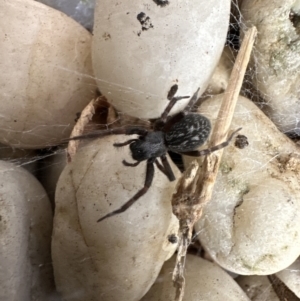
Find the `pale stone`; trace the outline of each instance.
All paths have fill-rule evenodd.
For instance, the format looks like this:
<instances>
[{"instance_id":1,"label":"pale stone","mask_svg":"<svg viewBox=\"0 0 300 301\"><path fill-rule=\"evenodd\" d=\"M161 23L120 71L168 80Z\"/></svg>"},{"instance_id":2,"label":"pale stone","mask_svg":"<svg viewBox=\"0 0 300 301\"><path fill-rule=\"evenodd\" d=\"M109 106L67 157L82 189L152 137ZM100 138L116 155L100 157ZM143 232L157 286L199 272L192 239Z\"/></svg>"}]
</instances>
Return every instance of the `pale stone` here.
<instances>
[{"instance_id":1,"label":"pale stone","mask_svg":"<svg viewBox=\"0 0 300 301\"><path fill-rule=\"evenodd\" d=\"M225 149L211 200L205 207L201 220L197 223L196 230L202 243L214 260L226 269L238 274L247 275L255 274L262 275L275 273L287 267L300 255L300 190L299 183L300 179L299 170L300 165L299 148L276 128L272 122L250 100L239 97L230 131L243 127L239 134L245 136L249 144L243 148L235 147L235 140ZM216 119L223 95L209 99L202 104L200 112L212 120Z\"/></svg>"},{"instance_id":2,"label":"pale stone","mask_svg":"<svg viewBox=\"0 0 300 301\"><path fill-rule=\"evenodd\" d=\"M93 141L80 149L72 163L66 166L59 179L57 186L52 251L55 279L59 291L65 300L98 300L104 301L125 300L138 301L147 291L154 282L165 260L173 254L176 248L176 243L169 242L168 237L173 234L177 235L178 227L178 221L172 213L170 201L176 182L171 182L156 167L153 183L147 193L123 213L116 215L97 224L98 219L121 206L143 187L145 178L146 161L135 167L125 167L122 163L123 159L132 163L128 147L114 148L113 143L127 140L128 136L109 136ZM172 164L175 175L180 174Z\"/></svg>"},{"instance_id":3,"label":"pale stone","mask_svg":"<svg viewBox=\"0 0 300 301\"><path fill-rule=\"evenodd\" d=\"M63 138L67 138L71 131L74 124L76 116L94 96L95 84L93 77L91 59L91 35L79 24L62 13L35 1L30 0L0 1L0 33L3 39L0 45L1 60L0 65L0 85L1 89L0 112L0 142L15 147L37 149L59 144Z\"/></svg>"},{"instance_id":4,"label":"pale stone","mask_svg":"<svg viewBox=\"0 0 300 301\"><path fill-rule=\"evenodd\" d=\"M277 0L259 0L255 1L249 0L243 0L241 8L242 20L243 26L248 27L253 25L257 26L258 34L255 45L252 52L252 64L255 68L252 77L254 85L259 91L261 96L265 101L263 109L265 112L282 132L288 132L300 134L300 96L299 92L300 80L300 40L299 38L300 28L298 20L300 13L300 0L289 0L285 1Z\"/></svg>"},{"instance_id":5,"label":"pale stone","mask_svg":"<svg viewBox=\"0 0 300 301\"><path fill-rule=\"evenodd\" d=\"M201 300L210 301L251 301L233 279L223 270L217 265L198 257L191 255L187 255L186 261L185 276L186 286L185 288L184 301L197 301ZM141 301L171 301L175 300L175 289L172 282L172 274L175 264L175 256L165 263L160 274L155 283Z\"/></svg>"},{"instance_id":6,"label":"pale stone","mask_svg":"<svg viewBox=\"0 0 300 301\"><path fill-rule=\"evenodd\" d=\"M0 161L0 247L0 260L1 264L0 275L0 300L20 300L24 301L41 300L46 300L55 294L50 249L52 226L52 210L46 193L40 183L26 170L11 163Z\"/></svg>"},{"instance_id":7,"label":"pale stone","mask_svg":"<svg viewBox=\"0 0 300 301\"><path fill-rule=\"evenodd\" d=\"M192 96L200 86L199 96L204 92L221 55L225 42L229 23L230 1L226 0L221 1L213 0L208 2L203 0L184 2L178 0L172 1L137 1L99 0L96 4L95 12L94 35L92 50L94 71L99 89L118 110L133 116L141 118L155 118L159 117L168 103L167 95L174 83L179 86L177 96ZM180 100L172 110L173 114L184 108L189 100ZM158 2L163 2L167 5L157 5Z\"/></svg>"}]
</instances>

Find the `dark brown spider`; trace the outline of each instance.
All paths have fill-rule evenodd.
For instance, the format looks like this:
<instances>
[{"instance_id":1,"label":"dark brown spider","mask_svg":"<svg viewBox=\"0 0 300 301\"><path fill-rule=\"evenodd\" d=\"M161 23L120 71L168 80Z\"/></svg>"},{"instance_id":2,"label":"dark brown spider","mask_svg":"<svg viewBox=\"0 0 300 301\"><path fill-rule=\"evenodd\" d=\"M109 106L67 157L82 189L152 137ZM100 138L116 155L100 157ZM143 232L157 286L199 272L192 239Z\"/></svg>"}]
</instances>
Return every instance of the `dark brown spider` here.
<instances>
[{"instance_id":1,"label":"dark brown spider","mask_svg":"<svg viewBox=\"0 0 300 301\"><path fill-rule=\"evenodd\" d=\"M188 98L190 96L174 97L179 87L175 84L170 90L167 97L170 101L160 118L153 123L152 130L141 126L125 126L121 128L117 128L97 131L87 134L70 138L69 140L77 140L102 137L108 135L138 135L139 137L134 139L130 139L122 143L115 143L114 146L119 147L129 145L132 157L136 162L130 163L123 160L123 165L131 167L135 167L143 161L147 161L144 187L137 192L134 196L118 209L100 218L97 222L103 221L105 219L125 211L147 192L152 183L154 176L154 163L158 169L166 175L170 181L174 181L175 177L166 156L168 150L185 155L195 157L206 155L225 147L229 144L233 137L240 129L236 130L226 141L218 145L200 151L196 149L204 143L209 137L211 130L211 123L205 116L195 113L190 112L197 100L199 88L193 96L184 110L172 117L168 116L175 103L182 99ZM159 156L161 163L157 160Z\"/></svg>"}]
</instances>

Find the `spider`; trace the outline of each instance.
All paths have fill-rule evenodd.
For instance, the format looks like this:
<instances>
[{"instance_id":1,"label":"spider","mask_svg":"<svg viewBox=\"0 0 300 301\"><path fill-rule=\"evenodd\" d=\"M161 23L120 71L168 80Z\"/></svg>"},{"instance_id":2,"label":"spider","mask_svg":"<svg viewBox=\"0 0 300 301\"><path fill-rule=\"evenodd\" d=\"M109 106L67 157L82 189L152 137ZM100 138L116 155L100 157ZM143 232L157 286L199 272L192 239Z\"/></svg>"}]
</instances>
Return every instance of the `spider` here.
<instances>
[{"instance_id":1,"label":"spider","mask_svg":"<svg viewBox=\"0 0 300 301\"><path fill-rule=\"evenodd\" d=\"M218 145L202 150L195 150L200 146L208 139L211 131L211 124L208 118L197 113L192 113L191 110L197 100L197 96L200 88L199 87L183 111L171 117L170 118L169 113L178 100L189 98L189 96L184 96L174 97L178 89L178 85L173 85L170 90L167 97L169 101L167 106L159 119L154 122L151 129L141 126L125 126L121 128L116 128L96 131L83 135L71 137L69 140L77 140L101 137L108 135L138 135L138 138L130 139L122 143L114 143L114 147L121 147L129 145L134 163L130 163L124 160L121 162L126 166L131 167L135 167L143 161L147 161L146 168L146 173L144 185L135 195L119 208L109 213L97 220L98 223L105 219L124 212L136 202L141 197L146 194L152 183L154 176L154 163L160 171L165 174L170 181L174 181L175 177L167 158L166 155L168 151L194 157L206 155L225 147L229 144L233 137L241 128L233 132L226 141ZM160 157L161 163L158 160Z\"/></svg>"}]
</instances>

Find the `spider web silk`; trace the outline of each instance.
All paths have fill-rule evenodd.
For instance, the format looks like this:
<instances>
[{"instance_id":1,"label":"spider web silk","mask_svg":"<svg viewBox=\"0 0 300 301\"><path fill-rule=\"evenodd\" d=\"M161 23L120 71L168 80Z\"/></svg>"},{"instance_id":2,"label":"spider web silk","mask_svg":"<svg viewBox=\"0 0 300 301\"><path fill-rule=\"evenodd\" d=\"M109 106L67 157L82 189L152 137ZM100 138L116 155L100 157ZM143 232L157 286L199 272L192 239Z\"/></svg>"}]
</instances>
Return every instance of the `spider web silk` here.
<instances>
[{"instance_id":1,"label":"spider web silk","mask_svg":"<svg viewBox=\"0 0 300 301\"><path fill-rule=\"evenodd\" d=\"M282 26L281 40L273 41L280 44L278 48L274 48L269 58L270 64L265 66L261 63L267 59L259 49L259 45L262 49L265 45L255 44L251 61L242 88L241 94L251 100L269 116L274 119L277 128L291 137L297 144L300 136L300 109L298 112L298 106L300 102L300 50L300 1L291 1L292 8L287 11L280 13L277 17L282 24L288 18L290 23L286 25L286 32ZM0 144L0 159L9 162L26 169L38 179L44 187L54 208L55 187L60 175L66 164L66 154L64 145L42 149L30 150L20 149ZM226 89L233 64L238 51L240 38L245 30L250 26L250 22L245 20L241 12L241 7L243 0L233 0L232 4L227 41L221 60L206 90L200 98L199 103L217 94L223 93ZM238 281L252 300L269 301L275 299L271 284L267 282L265 276L260 276L262 280L256 278L249 289L245 284L250 278L240 279ZM108 86L114 91L120 91L125 94L129 91L138 94L145 93L128 86L122 86L115 83L106 81L105 78L95 78L95 80ZM91 13L94 1L90 1L83 14L89 18L84 20L86 27L91 29L93 20ZM60 1L65 5L61 11L70 11L70 15L77 19L77 11L84 1L78 1L76 8L70 4L67 8L67 1ZM273 112L277 105L272 105L272 99L281 97L281 111ZM247 150L256 153L258 157L266 155L255 148L255 143L250 143ZM59 68L66 75L77 73L65 66L50 66L54 68ZM300 274L299 264L293 266L290 273ZM48 300L62 300L54 292ZM265 168L253 163L253 172ZM286 53L279 52L284 48L282 40L291 39L286 42ZM288 102L298 97L293 109ZM57 128L61 127L61 131L65 130L66 124L55 124ZM114 122L118 122L123 118L121 111ZM216 228L222 231L222 224L215 224ZM85 74L77 74L82 77L90 77ZM56 8L62 8L61 4L56 4ZM40 1L50 5L48 0ZM275 83L276 89L269 89ZM293 110L293 118L288 114ZM292 33L288 38L285 33ZM255 120L252 127L256 127ZM218 194L225 193L219 190ZM296 52L299 57L294 57ZM294 287L294 282L289 286ZM82 293L78 291L74 295ZM258 36L263 33L259 31ZM134 104L132 110L135 110ZM294 96L291 91L295 92Z\"/></svg>"}]
</instances>

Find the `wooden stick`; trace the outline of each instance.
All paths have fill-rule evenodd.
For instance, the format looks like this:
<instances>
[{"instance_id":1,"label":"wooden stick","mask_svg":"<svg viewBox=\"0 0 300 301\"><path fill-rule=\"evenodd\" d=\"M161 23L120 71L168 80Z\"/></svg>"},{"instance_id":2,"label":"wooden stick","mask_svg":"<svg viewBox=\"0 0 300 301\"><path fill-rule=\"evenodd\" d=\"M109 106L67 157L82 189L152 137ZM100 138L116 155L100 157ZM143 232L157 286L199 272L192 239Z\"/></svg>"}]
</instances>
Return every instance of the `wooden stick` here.
<instances>
[{"instance_id":1,"label":"wooden stick","mask_svg":"<svg viewBox=\"0 0 300 301\"><path fill-rule=\"evenodd\" d=\"M82 111L78 120L72 131L70 138L77 136L82 135L84 128L92 118L95 112L94 106L96 102L99 99L94 99L90 101L90 102ZM73 159L77 151L79 145L79 141L77 140L70 140L68 144L67 151L67 161L68 163L72 162Z\"/></svg>"},{"instance_id":2,"label":"wooden stick","mask_svg":"<svg viewBox=\"0 0 300 301\"><path fill-rule=\"evenodd\" d=\"M246 33L237 57L230 77L227 89L226 88L225 96L221 105L218 116L211 139L211 144L214 145L220 144L226 137L232 120L236 104L240 91L243 81L246 70L257 32L256 27L253 27L246 32Z\"/></svg>"},{"instance_id":3,"label":"wooden stick","mask_svg":"<svg viewBox=\"0 0 300 301\"><path fill-rule=\"evenodd\" d=\"M222 149L205 157L202 168L199 170L197 161L194 161L181 178L178 183L172 198L172 204L173 212L179 220L180 227L179 232L179 244L176 262L173 274L173 282L176 289L175 301L183 301L185 284L184 271L186 254L188 246L191 242L192 232L194 225L200 218L205 204L210 201L212 194L213 188L217 175L223 152ZM216 145L221 143L226 139L242 84L256 35L257 31L255 27L251 27L246 33L230 77L229 82L210 141L210 145Z\"/></svg>"}]
</instances>

